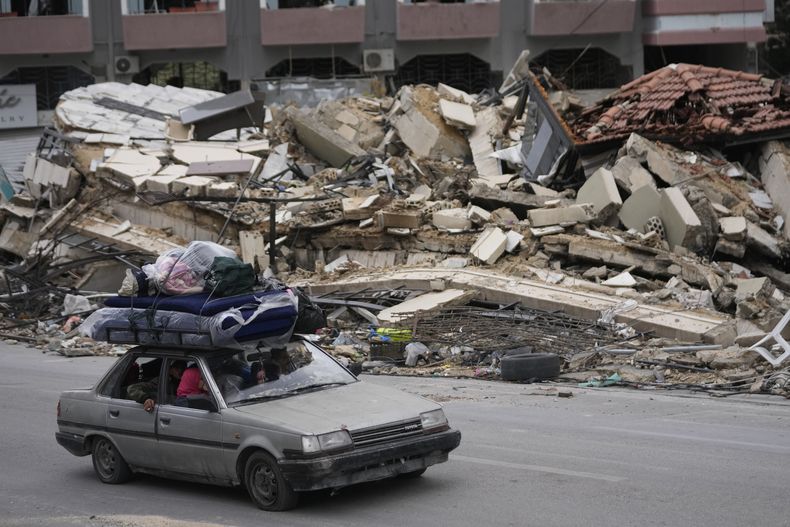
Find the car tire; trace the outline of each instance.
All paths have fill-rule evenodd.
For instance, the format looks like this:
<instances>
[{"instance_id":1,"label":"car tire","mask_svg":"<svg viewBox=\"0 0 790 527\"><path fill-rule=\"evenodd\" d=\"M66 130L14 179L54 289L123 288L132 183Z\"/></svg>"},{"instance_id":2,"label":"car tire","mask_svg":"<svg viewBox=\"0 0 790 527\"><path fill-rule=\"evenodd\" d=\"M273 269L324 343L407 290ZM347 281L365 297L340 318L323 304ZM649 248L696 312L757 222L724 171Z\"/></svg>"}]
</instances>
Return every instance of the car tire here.
<instances>
[{"instance_id":1,"label":"car tire","mask_svg":"<svg viewBox=\"0 0 790 527\"><path fill-rule=\"evenodd\" d=\"M513 381L540 380L555 378L560 374L561 359L558 355L545 353L534 353L530 354L507 355L500 360L502 380Z\"/></svg>"},{"instance_id":2,"label":"car tire","mask_svg":"<svg viewBox=\"0 0 790 527\"><path fill-rule=\"evenodd\" d=\"M415 479L420 477L426 472L427 468L424 468L414 471L407 472L399 474L398 477L402 479Z\"/></svg>"},{"instance_id":3,"label":"car tire","mask_svg":"<svg viewBox=\"0 0 790 527\"><path fill-rule=\"evenodd\" d=\"M92 451L92 460L94 469L99 480L104 483L109 484L118 484L126 482L131 478L132 473L129 467L113 443L107 438L100 437L93 442Z\"/></svg>"},{"instance_id":4,"label":"car tire","mask_svg":"<svg viewBox=\"0 0 790 527\"><path fill-rule=\"evenodd\" d=\"M245 466L244 477L244 482L251 499L260 509L268 511L284 511L294 508L298 502L298 495L284 478L274 458L265 452L256 452L250 456Z\"/></svg>"}]
</instances>

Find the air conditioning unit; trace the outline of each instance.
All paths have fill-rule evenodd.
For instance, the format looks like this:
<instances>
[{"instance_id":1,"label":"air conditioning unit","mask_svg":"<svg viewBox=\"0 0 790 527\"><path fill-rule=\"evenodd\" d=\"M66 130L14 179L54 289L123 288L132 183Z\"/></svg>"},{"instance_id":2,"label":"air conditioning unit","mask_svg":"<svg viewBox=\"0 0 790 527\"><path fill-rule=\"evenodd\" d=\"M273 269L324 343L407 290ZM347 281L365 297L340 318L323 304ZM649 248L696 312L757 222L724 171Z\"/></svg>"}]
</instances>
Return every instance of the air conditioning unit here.
<instances>
[{"instance_id":1,"label":"air conditioning unit","mask_svg":"<svg viewBox=\"0 0 790 527\"><path fill-rule=\"evenodd\" d=\"M139 73L140 70L139 65L139 57L133 56L119 56L115 58L114 64L115 74L132 74Z\"/></svg>"},{"instance_id":2,"label":"air conditioning unit","mask_svg":"<svg viewBox=\"0 0 790 527\"><path fill-rule=\"evenodd\" d=\"M395 71L395 57L393 49L379 49L377 50L367 50L363 51L363 68L365 72L380 72Z\"/></svg>"}]
</instances>

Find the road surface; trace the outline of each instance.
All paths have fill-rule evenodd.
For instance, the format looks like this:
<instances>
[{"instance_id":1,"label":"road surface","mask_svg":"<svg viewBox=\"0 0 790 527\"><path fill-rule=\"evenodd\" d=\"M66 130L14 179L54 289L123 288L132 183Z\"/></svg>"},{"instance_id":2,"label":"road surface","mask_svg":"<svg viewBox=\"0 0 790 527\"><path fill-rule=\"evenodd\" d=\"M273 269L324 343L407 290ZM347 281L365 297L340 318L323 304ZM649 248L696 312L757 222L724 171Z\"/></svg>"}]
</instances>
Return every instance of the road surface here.
<instances>
[{"instance_id":1,"label":"road surface","mask_svg":"<svg viewBox=\"0 0 790 527\"><path fill-rule=\"evenodd\" d=\"M60 390L91 385L116 359L105 357L67 358L0 342L0 525L149 527L282 525L287 526L480 526L659 525L726 526L755 525L790 526L787 492L790 487L790 403L784 399L760 396L719 399L690 394L649 392L614 388L590 389L571 388L573 398L546 395L546 386L438 378L402 378L363 376L363 381L398 387L442 402L452 425L463 432L462 444L447 463L430 468L422 479L379 482L344 489L334 496L325 491L304 496L298 509L284 513L266 513L254 507L244 491L141 476L119 487L101 484L94 476L89 457L75 458L55 443L55 408Z\"/></svg>"}]
</instances>

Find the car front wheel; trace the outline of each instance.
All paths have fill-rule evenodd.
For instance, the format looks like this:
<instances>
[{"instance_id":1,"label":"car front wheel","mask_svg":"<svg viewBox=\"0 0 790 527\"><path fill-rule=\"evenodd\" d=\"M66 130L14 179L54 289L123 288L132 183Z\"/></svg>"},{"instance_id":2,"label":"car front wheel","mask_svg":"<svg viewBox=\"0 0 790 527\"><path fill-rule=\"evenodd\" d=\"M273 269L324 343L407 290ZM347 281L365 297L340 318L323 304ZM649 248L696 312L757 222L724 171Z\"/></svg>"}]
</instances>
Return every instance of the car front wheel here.
<instances>
[{"instance_id":1,"label":"car front wheel","mask_svg":"<svg viewBox=\"0 0 790 527\"><path fill-rule=\"evenodd\" d=\"M99 438L93 442L92 455L93 466L99 480L108 484L117 484L127 482L131 477L131 470L112 442L105 438Z\"/></svg>"},{"instance_id":2,"label":"car front wheel","mask_svg":"<svg viewBox=\"0 0 790 527\"><path fill-rule=\"evenodd\" d=\"M298 495L284 478L274 458L263 452L256 452L248 459L245 469L245 485L252 500L260 509L271 511L283 511L295 507L298 501Z\"/></svg>"}]
</instances>

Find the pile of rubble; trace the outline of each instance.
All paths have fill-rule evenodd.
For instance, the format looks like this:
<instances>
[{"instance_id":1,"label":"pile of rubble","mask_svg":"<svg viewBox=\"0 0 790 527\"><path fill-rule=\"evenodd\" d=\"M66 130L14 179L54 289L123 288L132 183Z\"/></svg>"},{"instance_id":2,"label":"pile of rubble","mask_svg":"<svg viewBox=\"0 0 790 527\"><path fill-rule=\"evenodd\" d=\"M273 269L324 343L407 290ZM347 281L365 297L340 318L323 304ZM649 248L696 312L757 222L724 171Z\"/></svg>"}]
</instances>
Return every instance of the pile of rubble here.
<instances>
[{"instance_id":1,"label":"pile of rubble","mask_svg":"<svg viewBox=\"0 0 790 527\"><path fill-rule=\"evenodd\" d=\"M790 308L790 276L787 272L790 152L781 139L790 136L790 93L784 83L738 72L687 65L670 66L634 81L590 107L546 72L530 73L521 59L500 91L471 95L448 86L405 86L391 97L358 97L320 103L316 108L265 108L250 91L226 95L194 89L104 83L65 93L55 113L55 128L46 131L38 151L30 154L12 200L0 204L3 215L0 245L5 251L2 286L3 334L54 348L61 342L80 349L72 324L112 292L127 265L139 265L191 240L213 240L233 247L262 274L305 286L328 314L333 328L321 337L340 356L379 372L499 377L498 364L509 348L527 346L563 356L563 376L582 382L763 390L784 394L783 357L764 343L761 352L747 350L775 327ZM67 295L81 297L91 308L61 310Z\"/></svg>"}]
</instances>

